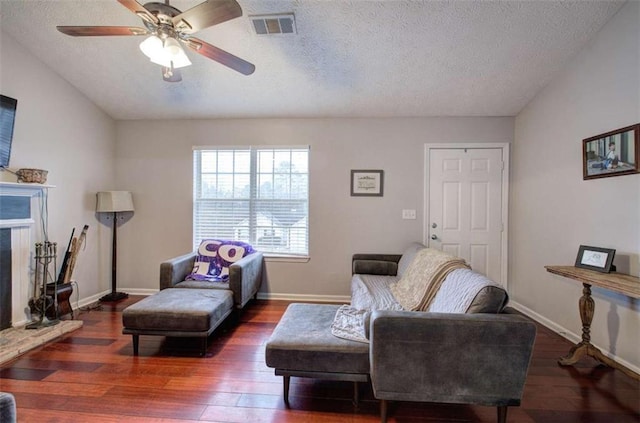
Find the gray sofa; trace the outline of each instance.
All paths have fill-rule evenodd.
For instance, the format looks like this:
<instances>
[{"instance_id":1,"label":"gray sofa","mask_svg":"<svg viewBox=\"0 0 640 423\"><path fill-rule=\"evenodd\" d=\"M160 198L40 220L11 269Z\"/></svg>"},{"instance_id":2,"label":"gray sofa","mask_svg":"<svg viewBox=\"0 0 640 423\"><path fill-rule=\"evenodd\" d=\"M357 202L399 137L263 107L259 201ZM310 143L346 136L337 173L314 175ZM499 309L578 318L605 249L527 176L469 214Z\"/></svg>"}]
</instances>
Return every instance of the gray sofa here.
<instances>
[{"instance_id":1,"label":"gray sofa","mask_svg":"<svg viewBox=\"0 0 640 423\"><path fill-rule=\"evenodd\" d=\"M321 304L290 304L266 345L266 364L284 378L284 400L288 405L289 381L291 376L353 381L355 385L354 398L357 403L358 383L371 381L375 398L381 400L381 421L387 422L388 401L403 401L485 405L497 407L498 422L506 423L507 407L520 404L537 328L533 322L505 308L508 298L506 291L496 284L479 285L477 292L466 291L467 300L461 313L404 311L395 301L389 286L400 279L419 250L426 247L417 243L409 246L403 254L354 254L352 261L352 305L356 309L364 307L370 311L364 315L369 344L332 336L333 318L340 306ZM447 276L432 302L432 307L442 309L448 298L460 295Z\"/></svg>"},{"instance_id":2,"label":"gray sofa","mask_svg":"<svg viewBox=\"0 0 640 423\"><path fill-rule=\"evenodd\" d=\"M371 381L375 397L381 400L382 422L387 420L388 400L486 405L497 407L498 423L506 422L507 407L520 404L536 333L536 324L506 308L508 296L505 290L498 286L483 286L474 295L464 313L445 313L396 310L396 306L371 311L368 328L370 343L369 356ZM383 297L388 296L388 285L398 280L407 269L413 257L424 245L416 243L409 246L402 255L360 254L353 255L352 295ZM440 297L458 295L456 290L447 285L449 275L436 295L432 305L441 304L447 299ZM371 300L374 305L380 302L378 298Z\"/></svg>"}]
</instances>

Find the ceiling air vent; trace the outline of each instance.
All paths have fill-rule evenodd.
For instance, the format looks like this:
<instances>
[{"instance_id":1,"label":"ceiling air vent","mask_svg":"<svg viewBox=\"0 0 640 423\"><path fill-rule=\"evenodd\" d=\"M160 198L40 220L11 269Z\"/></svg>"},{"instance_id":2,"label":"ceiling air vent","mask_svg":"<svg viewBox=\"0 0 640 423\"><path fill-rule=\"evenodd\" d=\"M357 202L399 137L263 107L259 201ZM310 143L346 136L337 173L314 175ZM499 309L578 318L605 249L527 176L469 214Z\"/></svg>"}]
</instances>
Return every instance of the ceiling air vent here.
<instances>
[{"instance_id":1,"label":"ceiling air vent","mask_svg":"<svg viewBox=\"0 0 640 423\"><path fill-rule=\"evenodd\" d=\"M293 12L288 14L267 15L253 16L249 16L256 34L259 35L288 34L296 34L295 19Z\"/></svg>"}]
</instances>

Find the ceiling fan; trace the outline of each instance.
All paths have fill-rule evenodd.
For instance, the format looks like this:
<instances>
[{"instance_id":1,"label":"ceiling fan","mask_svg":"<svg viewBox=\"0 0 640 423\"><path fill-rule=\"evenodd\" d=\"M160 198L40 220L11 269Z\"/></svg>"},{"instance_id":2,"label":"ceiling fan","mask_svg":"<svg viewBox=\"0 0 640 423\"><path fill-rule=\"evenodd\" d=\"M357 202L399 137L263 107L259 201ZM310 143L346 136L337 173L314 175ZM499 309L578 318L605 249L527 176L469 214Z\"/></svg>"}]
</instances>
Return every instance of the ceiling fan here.
<instances>
[{"instance_id":1,"label":"ceiling fan","mask_svg":"<svg viewBox=\"0 0 640 423\"><path fill-rule=\"evenodd\" d=\"M140 45L140 49L152 62L162 66L163 80L170 82L177 82L182 80L179 68L192 64L180 45L183 45L195 52L246 75L252 74L255 70L255 65L190 35L200 30L242 16L242 9L235 0L209 0L183 12L170 5L168 0L164 3L152 2L142 5L135 0L117 0L124 6L142 19L145 28L124 26L57 26L58 31L71 36L148 36Z\"/></svg>"}]
</instances>

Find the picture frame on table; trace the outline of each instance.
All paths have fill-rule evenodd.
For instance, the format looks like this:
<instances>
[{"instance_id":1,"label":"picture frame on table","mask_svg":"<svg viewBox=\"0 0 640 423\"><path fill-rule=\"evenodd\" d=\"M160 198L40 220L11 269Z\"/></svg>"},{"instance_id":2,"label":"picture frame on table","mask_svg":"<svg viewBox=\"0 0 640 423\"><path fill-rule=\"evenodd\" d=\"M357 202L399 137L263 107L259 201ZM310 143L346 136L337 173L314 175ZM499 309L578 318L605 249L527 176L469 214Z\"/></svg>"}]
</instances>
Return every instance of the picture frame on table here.
<instances>
[{"instance_id":1,"label":"picture frame on table","mask_svg":"<svg viewBox=\"0 0 640 423\"><path fill-rule=\"evenodd\" d=\"M384 170L351 170L351 196L365 196L382 197L383 195L384 181Z\"/></svg>"},{"instance_id":2,"label":"picture frame on table","mask_svg":"<svg viewBox=\"0 0 640 423\"><path fill-rule=\"evenodd\" d=\"M610 273L611 271L615 271L615 266L612 265L616 250L590 246L580 245L575 264L575 267L592 270L603 273Z\"/></svg>"},{"instance_id":3,"label":"picture frame on table","mask_svg":"<svg viewBox=\"0 0 640 423\"><path fill-rule=\"evenodd\" d=\"M598 135L583 140L583 180L640 173L639 163L640 161L640 124L636 124Z\"/></svg>"}]
</instances>

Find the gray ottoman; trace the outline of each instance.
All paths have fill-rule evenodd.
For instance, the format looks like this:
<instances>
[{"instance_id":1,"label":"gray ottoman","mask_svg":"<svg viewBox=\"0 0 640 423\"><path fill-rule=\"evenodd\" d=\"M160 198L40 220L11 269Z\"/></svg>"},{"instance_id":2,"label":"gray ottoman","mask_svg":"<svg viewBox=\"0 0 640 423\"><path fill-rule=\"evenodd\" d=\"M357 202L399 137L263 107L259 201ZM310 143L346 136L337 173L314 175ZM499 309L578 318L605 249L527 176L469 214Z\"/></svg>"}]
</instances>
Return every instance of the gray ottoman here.
<instances>
[{"instance_id":1,"label":"gray ottoman","mask_svg":"<svg viewBox=\"0 0 640 423\"><path fill-rule=\"evenodd\" d=\"M319 304L290 304L274 330L266 345L265 357L267 366L275 369L275 374L283 376L285 404L289 405L288 395L291 376L347 381L354 381L354 402L358 403L358 382L369 382L369 344L337 338L331 332L331 326L336 312L340 306Z\"/></svg>"},{"instance_id":2,"label":"gray ottoman","mask_svg":"<svg viewBox=\"0 0 640 423\"><path fill-rule=\"evenodd\" d=\"M126 308L123 312L123 334L132 334L134 355L138 355L139 335L154 335L174 337L203 337L203 354L206 354L207 338L213 331L233 310L233 296L231 290L215 289L168 288L146 298Z\"/></svg>"}]
</instances>

